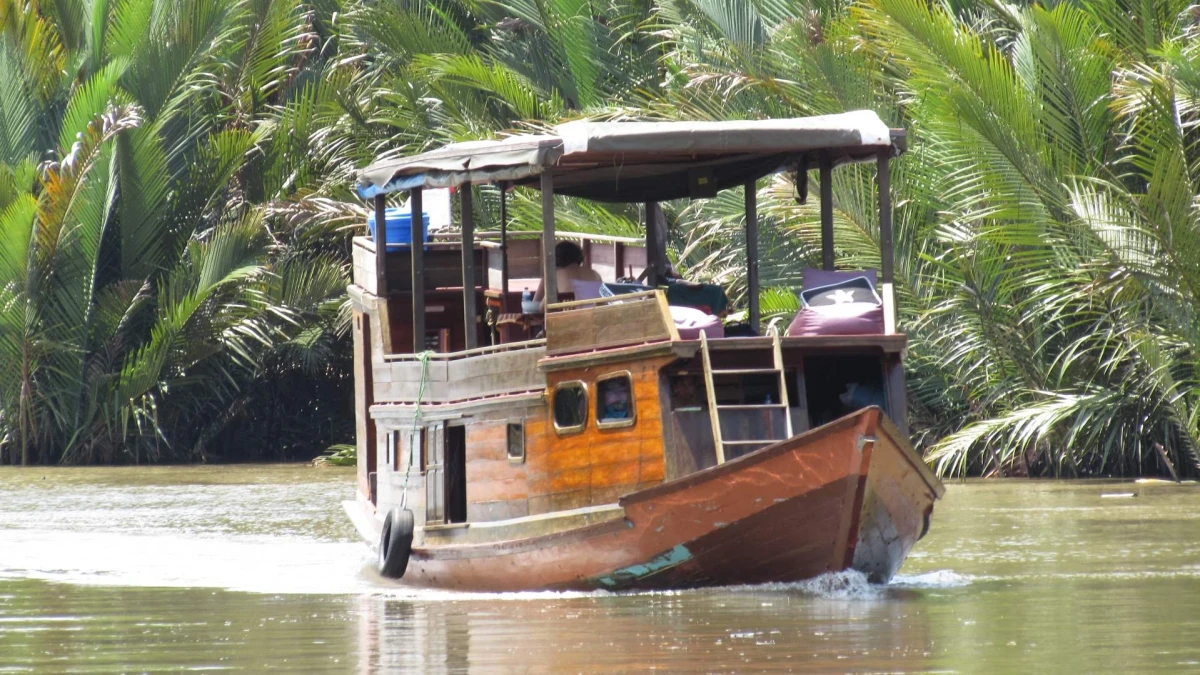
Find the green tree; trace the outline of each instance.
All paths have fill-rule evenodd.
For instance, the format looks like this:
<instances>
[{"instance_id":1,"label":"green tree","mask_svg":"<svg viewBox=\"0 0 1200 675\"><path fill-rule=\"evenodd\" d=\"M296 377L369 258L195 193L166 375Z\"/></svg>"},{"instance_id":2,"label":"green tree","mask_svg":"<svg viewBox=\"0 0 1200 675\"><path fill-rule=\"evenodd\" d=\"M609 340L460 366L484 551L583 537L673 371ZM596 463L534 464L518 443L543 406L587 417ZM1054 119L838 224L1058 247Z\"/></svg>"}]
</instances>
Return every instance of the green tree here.
<instances>
[{"instance_id":1,"label":"green tree","mask_svg":"<svg viewBox=\"0 0 1200 675\"><path fill-rule=\"evenodd\" d=\"M314 11L290 0L165 2L156 0L28 2L0 1L0 358L0 445L15 462L80 462L199 458L234 418L258 415L250 385L301 370L336 385L346 374L327 357L347 324L341 308L346 277L343 261L303 225L280 217L269 206L279 200L302 201L319 187L320 159L308 150L316 130L302 110L325 102L316 50Z\"/></svg>"}]
</instances>

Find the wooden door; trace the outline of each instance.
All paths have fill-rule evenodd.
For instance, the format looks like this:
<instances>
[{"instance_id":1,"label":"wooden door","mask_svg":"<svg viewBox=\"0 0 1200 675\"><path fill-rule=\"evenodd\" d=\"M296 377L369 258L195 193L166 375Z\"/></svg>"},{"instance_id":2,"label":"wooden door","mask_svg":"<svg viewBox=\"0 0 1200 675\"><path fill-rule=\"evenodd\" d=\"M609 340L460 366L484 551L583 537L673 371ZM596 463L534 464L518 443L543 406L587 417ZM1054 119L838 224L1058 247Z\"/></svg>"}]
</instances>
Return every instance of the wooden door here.
<instances>
[{"instance_id":1,"label":"wooden door","mask_svg":"<svg viewBox=\"0 0 1200 675\"><path fill-rule=\"evenodd\" d=\"M425 440L426 520L427 524L438 524L446 522L445 513L445 424L440 422L429 427L425 436Z\"/></svg>"},{"instance_id":2,"label":"wooden door","mask_svg":"<svg viewBox=\"0 0 1200 675\"><path fill-rule=\"evenodd\" d=\"M444 460L445 483L444 483L446 523L462 523L467 521L467 488L465 464L466 427L461 426L447 426L445 434L446 442Z\"/></svg>"},{"instance_id":3,"label":"wooden door","mask_svg":"<svg viewBox=\"0 0 1200 675\"><path fill-rule=\"evenodd\" d=\"M373 503L377 503L377 484L375 475L378 470L377 457L377 433L376 426L369 412L373 402L373 380L371 340L371 319L369 314L355 311L354 315L353 332L353 352L355 376L355 405L357 450L359 454L357 469L359 491Z\"/></svg>"}]
</instances>

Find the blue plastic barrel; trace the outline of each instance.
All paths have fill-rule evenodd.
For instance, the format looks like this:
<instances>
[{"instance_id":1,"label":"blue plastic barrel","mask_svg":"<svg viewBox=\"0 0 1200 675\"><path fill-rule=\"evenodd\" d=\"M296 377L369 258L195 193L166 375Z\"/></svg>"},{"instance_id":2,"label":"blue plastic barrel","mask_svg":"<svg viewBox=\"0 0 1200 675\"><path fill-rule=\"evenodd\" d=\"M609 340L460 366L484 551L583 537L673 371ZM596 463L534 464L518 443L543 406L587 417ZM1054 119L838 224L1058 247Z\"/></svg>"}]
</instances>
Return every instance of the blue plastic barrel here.
<instances>
[{"instance_id":1,"label":"blue plastic barrel","mask_svg":"<svg viewBox=\"0 0 1200 675\"><path fill-rule=\"evenodd\" d=\"M411 213L408 209L394 208L387 208L385 212L386 226L386 238L388 251L412 247ZM367 222L370 235L375 240L376 217L373 211L368 214ZM423 213L422 223L423 241L428 242L429 213Z\"/></svg>"}]
</instances>

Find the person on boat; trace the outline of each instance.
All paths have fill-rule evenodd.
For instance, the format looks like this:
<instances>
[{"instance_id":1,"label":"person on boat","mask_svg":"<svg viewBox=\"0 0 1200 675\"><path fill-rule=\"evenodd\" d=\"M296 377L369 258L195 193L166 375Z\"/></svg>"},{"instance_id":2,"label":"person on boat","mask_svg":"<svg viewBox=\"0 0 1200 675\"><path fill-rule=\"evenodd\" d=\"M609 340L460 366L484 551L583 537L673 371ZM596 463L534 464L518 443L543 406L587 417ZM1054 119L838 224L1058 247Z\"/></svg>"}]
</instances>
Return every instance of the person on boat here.
<instances>
[{"instance_id":1,"label":"person on boat","mask_svg":"<svg viewBox=\"0 0 1200 675\"><path fill-rule=\"evenodd\" d=\"M601 386L603 407L599 421L621 420L630 418L630 393L627 380L623 378L616 378L603 382Z\"/></svg>"},{"instance_id":2,"label":"person on boat","mask_svg":"<svg viewBox=\"0 0 1200 675\"><path fill-rule=\"evenodd\" d=\"M706 406L707 402L703 384L697 376L684 375L672 378L670 386L672 403L675 410L686 411L702 411Z\"/></svg>"},{"instance_id":3,"label":"person on boat","mask_svg":"<svg viewBox=\"0 0 1200 675\"><path fill-rule=\"evenodd\" d=\"M557 288L560 294L572 292L573 281L602 282L602 277L594 270L583 266L584 260L583 250L573 242L564 241L557 244L555 248L555 253ZM539 283L534 299L544 307L544 287Z\"/></svg>"}]
</instances>

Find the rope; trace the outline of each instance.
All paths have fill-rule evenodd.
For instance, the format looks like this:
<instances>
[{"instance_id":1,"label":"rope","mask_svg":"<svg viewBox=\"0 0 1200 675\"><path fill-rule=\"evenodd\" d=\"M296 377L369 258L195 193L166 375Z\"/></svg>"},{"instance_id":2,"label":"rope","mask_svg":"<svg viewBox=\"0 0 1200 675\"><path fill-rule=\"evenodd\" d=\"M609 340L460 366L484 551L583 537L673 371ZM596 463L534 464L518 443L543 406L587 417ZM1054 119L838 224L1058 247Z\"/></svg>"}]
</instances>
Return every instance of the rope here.
<instances>
[{"instance_id":1,"label":"rope","mask_svg":"<svg viewBox=\"0 0 1200 675\"><path fill-rule=\"evenodd\" d=\"M420 424L422 417L421 405L428 380L428 369L430 356L434 352L427 350L417 354L421 367L421 373L412 424L410 428L409 449L409 455L405 471L402 495L400 504L401 508L407 508L407 502L409 482L412 467L416 460L417 440L420 436Z\"/></svg>"}]
</instances>

